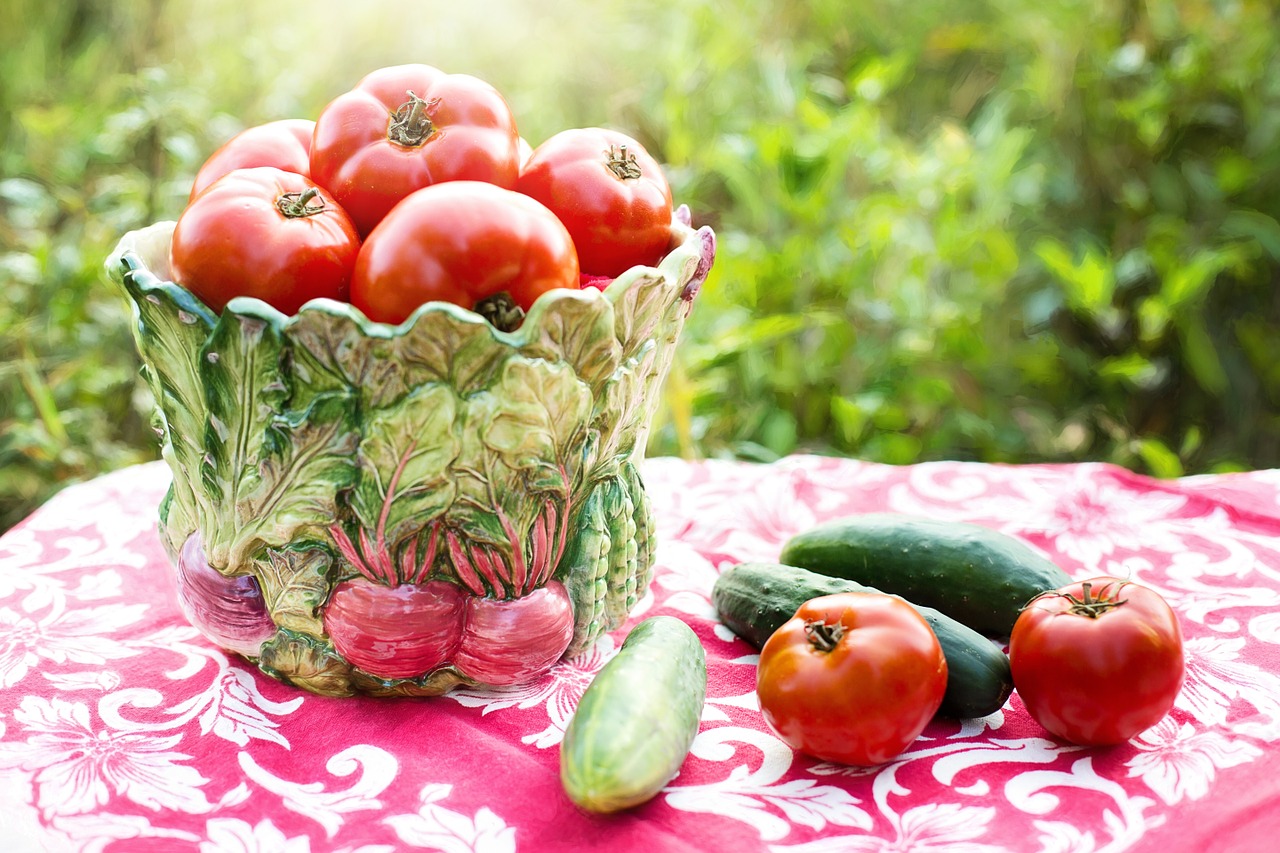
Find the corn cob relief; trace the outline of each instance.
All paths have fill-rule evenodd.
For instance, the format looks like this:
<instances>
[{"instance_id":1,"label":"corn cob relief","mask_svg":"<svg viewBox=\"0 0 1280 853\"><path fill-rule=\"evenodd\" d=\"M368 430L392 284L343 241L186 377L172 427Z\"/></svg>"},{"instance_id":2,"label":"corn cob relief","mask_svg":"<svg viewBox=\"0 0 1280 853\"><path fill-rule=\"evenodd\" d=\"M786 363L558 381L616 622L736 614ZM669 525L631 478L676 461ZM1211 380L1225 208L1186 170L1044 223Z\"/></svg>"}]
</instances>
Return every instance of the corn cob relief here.
<instances>
[{"instance_id":1,"label":"corn cob relief","mask_svg":"<svg viewBox=\"0 0 1280 853\"><path fill-rule=\"evenodd\" d=\"M604 494L604 501L611 542L608 573L608 588L605 601L606 615L606 630L612 630L620 625L626 618L637 597L636 588L637 563L636 526L634 518L634 503L626 480L619 476L608 478L599 488Z\"/></svg>"},{"instance_id":2,"label":"corn cob relief","mask_svg":"<svg viewBox=\"0 0 1280 853\"><path fill-rule=\"evenodd\" d=\"M564 585L574 606L574 633L566 653L572 655L586 648L606 629L606 600L611 550L611 538L607 521L605 502L601 486L593 488L578 515L575 534L570 540L556 575Z\"/></svg>"},{"instance_id":3,"label":"corn cob relief","mask_svg":"<svg viewBox=\"0 0 1280 853\"><path fill-rule=\"evenodd\" d=\"M634 507L633 518L635 525L635 539L637 550L637 568L635 574L636 602L648 588L654 574L656 558L656 525L653 513L652 503L645 489L639 470L633 462L627 461L621 467L623 476L629 488Z\"/></svg>"}]
</instances>

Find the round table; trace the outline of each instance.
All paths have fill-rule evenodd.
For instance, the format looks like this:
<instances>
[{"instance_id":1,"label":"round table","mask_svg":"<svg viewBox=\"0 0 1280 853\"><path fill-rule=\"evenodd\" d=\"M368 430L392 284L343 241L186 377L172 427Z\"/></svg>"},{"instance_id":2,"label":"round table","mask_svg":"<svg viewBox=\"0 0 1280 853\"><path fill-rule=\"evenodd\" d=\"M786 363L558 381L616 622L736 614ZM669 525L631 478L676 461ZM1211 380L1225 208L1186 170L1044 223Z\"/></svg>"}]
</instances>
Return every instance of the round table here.
<instances>
[{"instance_id":1,"label":"round table","mask_svg":"<svg viewBox=\"0 0 1280 853\"><path fill-rule=\"evenodd\" d=\"M0 539L0 844L5 851L539 851L543 850L836 851L892 850L987 851L1273 850L1280 816L1280 470L1157 481L1103 464L1006 466L941 462L899 467L813 456L792 456L771 465L651 458L643 469L658 518L658 567L651 589L624 626L532 685L495 691L459 690L434 699L323 698L278 683L206 641L183 621L154 519L170 475L161 462L133 467L67 489ZM793 752L766 729L754 697L755 652L718 622L709 597L718 572L738 562L775 560L786 538L829 518L874 510L978 523L1017 536L1079 578L1117 574L1154 588L1176 609L1186 638L1187 680L1172 713L1121 747L1085 749L1053 739L1029 717L1016 693L998 713L976 720L935 719L909 750L890 763L871 769L831 765ZM658 612L677 616L692 626L707 650L710 683L700 731L678 776L652 801L627 813L596 817L577 811L559 788L558 747L579 696L635 623Z\"/></svg>"}]
</instances>

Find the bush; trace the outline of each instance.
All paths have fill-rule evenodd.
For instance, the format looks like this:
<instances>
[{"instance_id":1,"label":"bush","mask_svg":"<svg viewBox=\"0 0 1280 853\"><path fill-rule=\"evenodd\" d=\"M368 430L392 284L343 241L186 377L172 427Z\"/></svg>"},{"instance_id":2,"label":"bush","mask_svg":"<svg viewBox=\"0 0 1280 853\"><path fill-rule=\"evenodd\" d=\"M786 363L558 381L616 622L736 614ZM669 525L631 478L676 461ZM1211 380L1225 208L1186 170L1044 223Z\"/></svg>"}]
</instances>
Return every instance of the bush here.
<instances>
[{"instance_id":1,"label":"bush","mask_svg":"<svg viewBox=\"0 0 1280 853\"><path fill-rule=\"evenodd\" d=\"M335 0L291 1L226 12L192 4L12 2L0 14L0 233L8 298L0 308L0 531L65 483L156 456L123 297L105 285L99 264L123 231L179 214L192 173L217 144L243 126L290 115L309 116L375 66L418 60L484 77L508 94L524 134L535 143L563 126L610 124L634 133L668 164L675 194L720 233L720 257L687 330L649 452L768 459L802 449L898 463L944 458L1008 462L1106 460L1159 475L1280 465L1280 223L1280 56L1271 4L1206 0L1120 4L1091 0L896 0L865 8L830 0L798 5L699 0L595 4L589 17L567 0L527 8L515 1L431 19L407 1L354 12Z\"/></svg>"},{"instance_id":2,"label":"bush","mask_svg":"<svg viewBox=\"0 0 1280 853\"><path fill-rule=\"evenodd\" d=\"M855 17L833 2L803 12L764 7L730 17L717 2L698 3L658 64L679 69L679 56L699 56L639 110L704 209L718 212L725 250L671 389L672 414L657 446L769 458L803 448L902 463L942 457L1005 461L1104 459L1160 475L1278 464L1275 280L1280 266L1280 54L1275 41L1277 15L1267 4L946 2L885 3Z\"/></svg>"}]
</instances>

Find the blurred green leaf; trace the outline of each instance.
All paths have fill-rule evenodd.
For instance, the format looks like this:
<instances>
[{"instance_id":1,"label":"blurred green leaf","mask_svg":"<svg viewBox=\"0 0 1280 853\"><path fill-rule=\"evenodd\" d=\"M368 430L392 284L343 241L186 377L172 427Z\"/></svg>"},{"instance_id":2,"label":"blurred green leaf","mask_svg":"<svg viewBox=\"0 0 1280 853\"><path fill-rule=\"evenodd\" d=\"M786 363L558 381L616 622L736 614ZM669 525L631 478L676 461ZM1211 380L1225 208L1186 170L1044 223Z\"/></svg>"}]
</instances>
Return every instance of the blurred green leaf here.
<instances>
[{"instance_id":1,"label":"blurred green leaf","mask_svg":"<svg viewBox=\"0 0 1280 853\"><path fill-rule=\"evenodd\" d=\"M1196 314L1189 314L1180 319L1179 327L1188 368L1204 390L1215 396L1221 395L1227 387L1229 381L1217 350L1201 316Z\"/></svg>"},{"instance_id":2,"label":"blurred green leaf","mask_svg":"<svg viewBox=\"0 0 1280 853\"><path fill-rule=\"evenodd\" d=\"M1141 389L1158 387L1163 377L1163 372L1148 359L1137 353L1131 353L1103 361L1098 367L1100 377L1122 380L1131 387Z\"/></svg>"},{"instance_id":3,"label":"blurred green leaf","mask_svg":"<svg viewBox=\"0 0 1280 853\"><path fill-rule=\"evenodd\" d=\"M1212 250L1198 252L1188 261L1169 271L1162 284L1161 293L1166 304L1172 312L1199 300L1203 296L1227 263L1228 259L1225 253Z\"/></svg>"},{"instance_id":4,"label":"blurred green leaf","mask_svg":"<svg viewBox=\"0 0 1280 853\"><path fill-rule=\"evenodd\" d=\"M1046 239L1038 243L1035 250L1037 255L1062 284L1069 305L1090 314L1101 314L1110 306L1115 290L1114 272L1108 260L1092 246L1087 246L1079 257L1073 257L1062 244Z\"/></svg>"},{"instance_id":5,"label":"blurred green leaf","mask_svg":"<svg viewBox=\"0 0 1280 853\"><path fill-rule=\"evenodd\" d=\"M1184 470L1177 454L1164 445L1160 440L1152 438L1138 440L1137 445L1137 451L1153 474L1158 477L1171 478L1183 476Z\"/></svg>"},{"instance_id":6,"label":"blurred green leaf","mask_svg":"<svg viewBox=\"0 0 1280 853\"><path fill-rule=\"evenodd\" d=\"M1245 239L1256 241L1273 260L1280 261L1280 223L1272 216L1253 210L1237 209L1228 213L1223 222L1222 231L1225 237Z\"/></svg>"}]
</instances>

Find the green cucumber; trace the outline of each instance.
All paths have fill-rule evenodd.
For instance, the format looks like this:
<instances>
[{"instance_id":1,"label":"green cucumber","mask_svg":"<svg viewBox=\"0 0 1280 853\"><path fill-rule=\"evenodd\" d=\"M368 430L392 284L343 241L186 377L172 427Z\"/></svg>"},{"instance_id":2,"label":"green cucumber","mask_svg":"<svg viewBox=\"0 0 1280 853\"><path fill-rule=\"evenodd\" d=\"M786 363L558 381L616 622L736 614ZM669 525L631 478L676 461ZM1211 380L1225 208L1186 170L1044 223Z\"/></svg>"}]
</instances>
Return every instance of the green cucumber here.
<instances>
[{"instance_id":1,"label":"green cucumber","mask_svg":"<svg viewBox=\"0 0 1280 853\"><path fill-rule=\"evenodd\" d=\"M600 670L584 693L567 728L560 750L561 785L574 803L589 812L611 813L638 805L654 797L679 770L698 731L706 693L707 676L705 652L697 636L685 622L670 616L655 616L641 622L628 635L617 655Z\"/></svg>"},{"instance_id":2,"label":"green cucumber","mask_svg":"<svg viewBox=\"0 0 1280 853\"><path fill-rule=\"evenodd\" d=\"M730 568L720 575L713 587L712 602L724 624L754 647L761 648L770 635L794 616L801 604L815 597L844 592L879 592L855 582L823 575L788 565L757 563L744 563ZM939 715L964 719L986 716L1001 708L1012 692L1013 684L1008 657L993 642L970 628L930 608L911 604L929 624L938 640L947 661L948 681Z\"/></svg>"},{"instance_id":3,"label":"green cucumber","mask_svg":"<svg viewBox=\"0 0 1280 853\"><path fill-rule=\"evenodd\" d=\"M1072 579L1063 570L1018 539L978 525L884 513L855 516L827 523L796 535L784 545L779 562L870 586L937 610L989 637L1008 637L1023 606L1035 596L1069 583Z\"/></svg>"}]
</instances>

